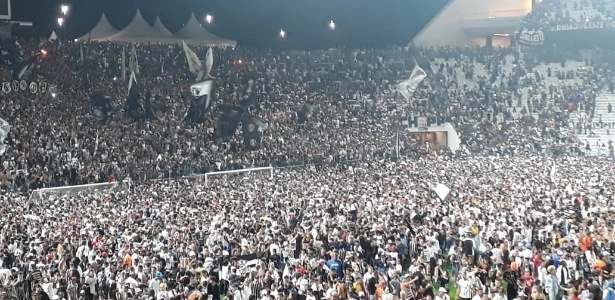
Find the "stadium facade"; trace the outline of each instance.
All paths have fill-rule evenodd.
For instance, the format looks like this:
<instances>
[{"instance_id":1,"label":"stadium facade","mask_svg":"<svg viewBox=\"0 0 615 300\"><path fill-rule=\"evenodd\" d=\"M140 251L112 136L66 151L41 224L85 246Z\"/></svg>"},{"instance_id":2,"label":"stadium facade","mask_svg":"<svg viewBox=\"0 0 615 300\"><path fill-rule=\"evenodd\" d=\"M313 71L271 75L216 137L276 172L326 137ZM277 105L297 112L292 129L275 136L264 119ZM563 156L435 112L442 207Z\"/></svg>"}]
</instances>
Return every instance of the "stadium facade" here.
<instances>
[{"instance_id":1,"label":"stadium facade","mask_svg":"<svg viewBox=\"0 0 615 300\"><path fill-rule=\"evenodd\" d=\"M531 10L533 4L538 0L452 0L436 15L411 42L411 45L422 47L441 46L466 46L470 45L483 46L489 45L506 47L511 45L511 40L518 29L521 21Z\"/></svg>"}]
</instances>

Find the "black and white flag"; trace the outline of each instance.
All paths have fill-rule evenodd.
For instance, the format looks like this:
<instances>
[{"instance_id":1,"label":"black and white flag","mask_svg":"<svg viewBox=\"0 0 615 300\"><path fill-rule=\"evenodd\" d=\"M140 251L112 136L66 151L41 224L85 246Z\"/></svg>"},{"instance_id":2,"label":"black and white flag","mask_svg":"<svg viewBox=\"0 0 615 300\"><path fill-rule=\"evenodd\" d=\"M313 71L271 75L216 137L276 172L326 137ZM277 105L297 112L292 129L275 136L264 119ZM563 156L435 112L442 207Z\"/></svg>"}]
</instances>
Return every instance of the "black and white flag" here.
<instances>
[{"instance_id":1,"label":"black and white flag","mask_svg":"<svg viewBox=\"0 0 615 300\"><path fill-rule=\"evenodd\" d=\"M211 100L211 96L213 85L213 81L209 80L204 81L200 82L194 84L190 87L192 95L196 97L201 97L205 96L206 98L205 107L203 108L207 109L209 107Z\"/></svg>"},{"instance_id":2,"label":"black and white flag","mask_svg":"<svg viewBox=\"0 0 615 300\"><path fill-rule=\"evenodd\" d=\"M242 122L242 127L244 142L244 146L246 150L251 151L257 150L261 148L263 132L268 129L268 123L263 119L248 113L244 115Z\"/></svg>"},{"instance_id":3,"label":"black and white flag","mask_svg":"<svg viewBox=\"0 0 615 300\"><path fill-rule=\"evenodd\" d=\"M411 73L410 78L404 81L400 82L397 86L397 91L407 100L405 101L410 101L417 88L422 81L428 76L423 69L417 64L416 65Z\"/></svg>"},{"instance_id":4,"label":"black and white flag","mask_svg":"<svg viewBox=\"0 0 615 300\"><path fill-rule=\"evenodd\" d=\"M213 81L209 80L204 81L200 82L191 85L190 89L192 94L197 97L205 95L210 95L213 87Z\"/></svg>"},{"instance_id":5,"label":"black and white flag","mask_svg":"<svg viewBox=\"0 0 615 300\"><path fill-rule=\"evenodd\" d=\"M28 59L22 61L16 64L12 72L12 76L13 80L21 80L30 69L35 63L37 61L37 57L35 56Z\"/></svg>"},{"instance_id":6,"label":"black and white flag","mask_svg":"<svg viewBox=\"0 0 615 300\"><path fill-rule=\"evenodd\" d=\"M542 28L535 29L531 29L526 27L523 27L518 30L517 35L517 39L520 44L528 46L532 46L543 45L545 42L545 36L544 32Z\"/></svg>"},{"instance_id":7,"label":"black and white flag","mask_svg":"<svg viewBox=\"0 0 615 300\"><path fill-rule=\"evenodd\" d=\"M209 107L211 102L211 96L213 85L213 81L209 80L204 81L200 82L194 84L190 86L191 93L195 98L192 99L190 107L188 110L184 119L185 122L195 124L204 122L206 111Z\"/></svg>"}]
</instances>

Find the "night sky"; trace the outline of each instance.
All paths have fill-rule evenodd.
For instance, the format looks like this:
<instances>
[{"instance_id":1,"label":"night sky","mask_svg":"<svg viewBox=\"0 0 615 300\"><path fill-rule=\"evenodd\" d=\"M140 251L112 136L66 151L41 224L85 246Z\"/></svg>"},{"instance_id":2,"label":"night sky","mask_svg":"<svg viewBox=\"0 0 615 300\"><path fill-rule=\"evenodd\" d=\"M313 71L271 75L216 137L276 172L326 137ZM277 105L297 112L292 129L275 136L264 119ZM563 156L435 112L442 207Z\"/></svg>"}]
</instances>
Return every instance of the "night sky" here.
<instances>
[{"instance_id":1,"label":"night sky","mask_svg":"<svg viewBox=\"0 0 615 300\"><path fill-rule=\"evenodd\" d=\"M83 35L93 27L103 11L116 28L121 29L129 22L138 7L149 24L153 23L155 16L159 15L164 25L172 32L179 30L193 10L207 29L219 36L238 40L239 44L261 47L325 48L337 46L347 46L380 47L384 45L406 45L444 6L450 0L253 0L60 0L12 0L13 20L29 21L35 24L34 30L41 34L47 34L58 27L56 21L60 14L60 5L65 2L71 6L64 34L71 38ZM206 13L212 14L215 18L213 24L206 24L203 20ZM287 33L287 37L281 41L277 35L282 28ZM337 28L333 31L328 28L330 19L336 23Z\"/></svg>"}]
</instances>

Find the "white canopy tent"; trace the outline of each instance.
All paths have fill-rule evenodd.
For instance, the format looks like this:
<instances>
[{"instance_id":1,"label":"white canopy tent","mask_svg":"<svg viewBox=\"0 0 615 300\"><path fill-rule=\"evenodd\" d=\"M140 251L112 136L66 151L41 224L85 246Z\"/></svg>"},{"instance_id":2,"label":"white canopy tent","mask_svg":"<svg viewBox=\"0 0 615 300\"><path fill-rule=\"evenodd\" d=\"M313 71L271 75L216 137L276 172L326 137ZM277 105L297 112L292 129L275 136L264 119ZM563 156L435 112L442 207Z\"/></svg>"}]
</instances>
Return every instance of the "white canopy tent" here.
<instances>
[{"instance_id":1,"label":"white canopy tent","mask_svg":"<svg viewBox=\"0 0 615 300\"><path fill-rule=\"evenodd\" d=\"M159 32L164 34L164 35L168 37L172 36L172 33L164 26L159 17L160 16L157 16L154 23L152 27Z\"/></svg>"},{"instance_id":2,"label":"white canopy tent","mask_svg":"<svg viewBox=\"0 0 615 300\"><path fill-rule=\"evenodd\" d=\"M88 33L77 39L80 40L103 40L108 37L112 35L117 33L119 31L114 27L110 23L103 12L96 26Z\"/></svg>"},{"instance_id":3,"label":"white canopy tent","mask_svg":"<svg viewBox=\"0 0 615 300\"><path fill-rule=\"evenodd\" d=\"M179 41L184 41L189 44L196 44L216 46L236 46L236 41L223 38L217 36L206 30L198 21L193 12L190 17L183 27L171 37Z\"/></svg>"},{"instance_id":4,"label":"white canopy tent","mask_svg":"<svg viewBox=\"0 0 615 300\"><path fill-rule=\"evenodd\" d=\"M135 15L129 24L123 29L115 34L104 39L109 41L128 42L166 42L170 35L168 30L161 31L149 25L145 20L139 10L137 10Z\"/></svg>"}]
</instances>

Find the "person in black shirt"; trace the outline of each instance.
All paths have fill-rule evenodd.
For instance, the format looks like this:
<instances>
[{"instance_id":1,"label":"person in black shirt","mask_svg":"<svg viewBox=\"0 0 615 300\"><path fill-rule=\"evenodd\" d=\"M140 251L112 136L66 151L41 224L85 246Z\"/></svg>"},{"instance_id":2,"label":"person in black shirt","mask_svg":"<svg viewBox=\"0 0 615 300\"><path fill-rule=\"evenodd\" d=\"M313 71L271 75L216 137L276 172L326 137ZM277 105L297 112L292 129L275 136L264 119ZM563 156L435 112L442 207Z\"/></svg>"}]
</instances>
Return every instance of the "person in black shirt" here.
<instances>
[{"instance_id":1,"label":"person in black shirt","mask_svg":"<svg viewBox=\"0 0 615 300\"><path fill-rule=\"evenodd\" d=\"M588 290L592 295L593 293L594 297L593 299L603 299L602 293L602 289L598 283L593 280L593 278L589 277L591 278L588 278Z\"/></svg>"},{"instance_id":2,"label":"person in black shirt","mask_svg":"<svg viewBox=\"0 0 615 300\"><path fill-rule=\"evenodd\" d=\"M212 299L220 299L221 291L217 278L213 277L210 277L208 282L207 285L207 295L212 297Z\"/></svg>"},{"instance_id":3,"label":"person in black shirt","mask_svg":"<svg viewBox=\"0 0 615 300\"><path fill-rule=\"evenodd\" d=\"M377 280L375 277L371 277L368 281L366 285L366 289L370 296L374 296L376 295L377 285Z\"/></svg>"},{"instance_id":4,"label":"person in black shirt","mask_svg":"<svg viewBox=\"0 0 615 300\"><path fill-rule=\"evenodd\" d=\"M518 283L517 278L518 280L517 272L510 270L505 270L503 274L503 278L507 283L507 298L510 299L514 299L517 297L518 293Z\"/></svg>"},{"instance_id":5,"label":"person in black shirt","mask_svg":"<svg viewBox=\"0 0 615 300\"><path fill-rule=\"evenodd\" d=\"M423 268L420 268L420 269L412 274L412 279L411 281L414 285L417 290L423 287L424 285L424 277Z\"/></svg>"},{"instance_id":6,"label":"person in black shirt","mask_svg":"<svg viewBox=\"0 0 615 300\"><path fill-rule=\"evenodd\" d=\"M273 253L270 257L269 255L269 261L273 262L276 268L280 269L281 258L277 251L277 249L273 249Z\"/></svg>"},{"instance_id":7,"label":"person in black shirt","mask_svg":"<svg viewBox=\"0 0 615 300\"><path fill-rule=\"evenodd\" d=\"M40 285L36 285L36 300L50 300L50 298L46 292L42 290L41 286Z\"/></svg>"}]
</instances>

